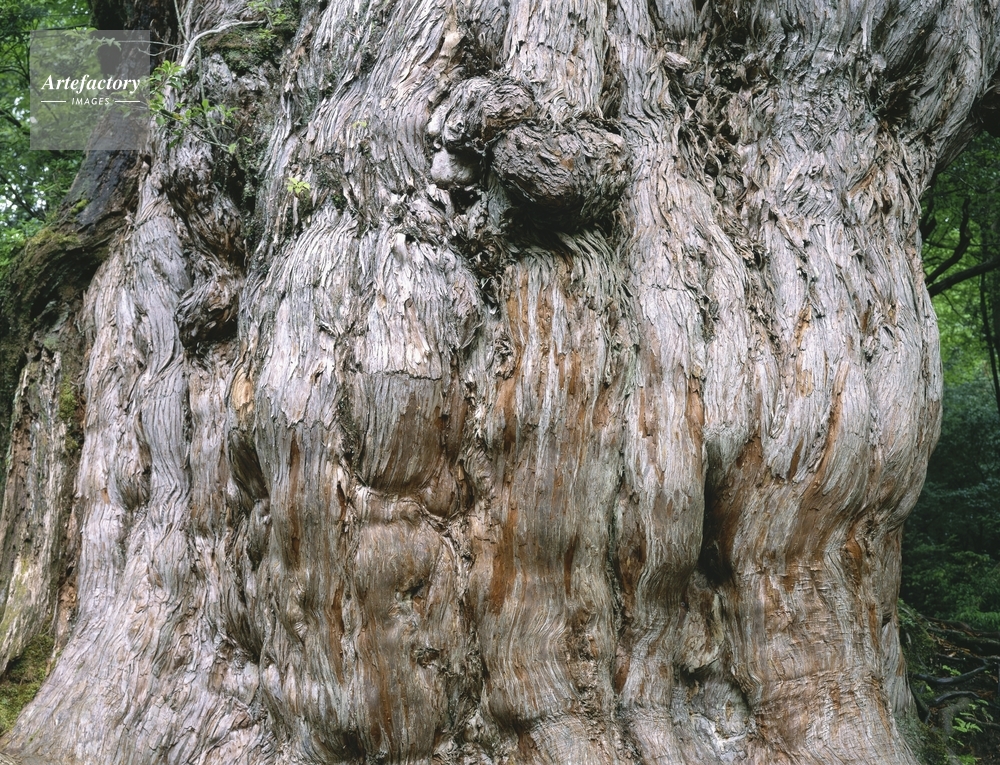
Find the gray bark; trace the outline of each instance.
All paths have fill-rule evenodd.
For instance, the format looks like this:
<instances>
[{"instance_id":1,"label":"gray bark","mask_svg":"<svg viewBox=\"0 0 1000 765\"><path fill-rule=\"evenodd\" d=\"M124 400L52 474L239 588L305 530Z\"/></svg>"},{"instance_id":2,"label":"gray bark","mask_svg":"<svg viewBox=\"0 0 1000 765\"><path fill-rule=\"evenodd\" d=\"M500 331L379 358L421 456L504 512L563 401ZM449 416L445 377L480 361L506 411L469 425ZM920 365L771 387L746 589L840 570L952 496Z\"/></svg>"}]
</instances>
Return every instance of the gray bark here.
<instances>
[{"instance_id":1,"label":"gray bark","mask_svg":"<svg viewBox=\"0 0 1000 765\"><path fill-rule=\"evenodd\" d=\"M1000 64L1000 5L994 0L813 1L379 0L301 6L297 29L279 64L235 73L206 37L202 83L213 100L248 108L262 124L241 128L263 148L255 210L222 182L233 160L192 134L173 147L161 130L145 154L132 218L88 289L79 318L87 340L82 454L75 480L75 611L53 673L3 743L26 763L579 763L914 764L895 721L911 704L895 625L902 524L918 494L939 423L941 380L935 320L919 266L919 197L935 168L977 129L974 109ZM247 15L240 5L212 2L180 15L181 42ZM61 469L46 440L15 429L11 448ZM37 506L11 506L10 477L3 519L25 517ZM24 373L43 381L57 372L56 359ZM308 195L289 192L287 178L308 181Z\"/></svg>"}]
</instances>

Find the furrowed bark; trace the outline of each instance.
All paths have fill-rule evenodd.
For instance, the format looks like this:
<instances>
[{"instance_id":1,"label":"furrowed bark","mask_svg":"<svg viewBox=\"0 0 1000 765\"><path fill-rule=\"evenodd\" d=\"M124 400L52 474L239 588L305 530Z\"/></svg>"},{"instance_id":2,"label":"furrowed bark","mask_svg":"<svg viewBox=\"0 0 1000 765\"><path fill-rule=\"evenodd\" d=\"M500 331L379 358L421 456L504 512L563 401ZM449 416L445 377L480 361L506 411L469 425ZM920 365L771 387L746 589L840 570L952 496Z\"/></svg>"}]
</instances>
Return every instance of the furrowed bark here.
<instances>
[{"instance_id":1,"label":"furrowed bark","mask_svg":"<svg viewBox=\"0 0 1000 765\"><path fill-rule=\"evenodd\" d=\"M75 560L77 553L73 486L79 459L83 405L80 381L86 343L80 332L81 295L114 240L134 192L133 157L105 154L88 156L80 175L60 209L55 222L33 237L8 267L0 293L0 440L6 459L2 480L0 584L0 667L5 668L38 634L54 633L57 651L64 644L75 609Z\"/></svg>"},{"instance_id":2,"label":"furrowed bark","mask_svg":"<svg viewBox=\"0 0 1000 765\"><path fill-rule=\"evenodd\" d=\"M234 159L191 134L175 145L162 130L150 140L132 220L87 291L83 320L88 345L82 454L76 485L78 617L50 678L3 743L26 762L99 763L818 763L915 763L895 721L911 708L895 622L902 524L917 496L938 428L941 387L936 328L919 261L919 197L936 167L966 139L1000 62L1000 7L972 0L683 2L377 0L366 4L303 4L278 70L232 57L240 39L205 37L203 82L217 101L256 110L271 121L251 137L260 162L257 194L242 193ZM218 2L179 16L187 39L245 18L245 8ZM19 439L28 461L48 459L45 439ZM38 494L38 471L21 471L13 485Z\"/></svg>"}]
</instances>

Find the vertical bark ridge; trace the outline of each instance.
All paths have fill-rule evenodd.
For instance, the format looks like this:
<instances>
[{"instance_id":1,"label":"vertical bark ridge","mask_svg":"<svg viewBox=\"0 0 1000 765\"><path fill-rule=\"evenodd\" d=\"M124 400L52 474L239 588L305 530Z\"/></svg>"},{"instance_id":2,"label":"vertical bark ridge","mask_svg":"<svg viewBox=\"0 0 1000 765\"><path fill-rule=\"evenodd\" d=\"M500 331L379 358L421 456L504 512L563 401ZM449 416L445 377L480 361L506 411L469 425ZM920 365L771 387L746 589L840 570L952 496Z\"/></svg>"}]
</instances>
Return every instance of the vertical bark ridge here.
<instances>
[{"instance_id":1,"label":"vertical bark ridge","mask_svg":"<svg viewBox=\"0 0 1000 765\"><path fill-rule=\"evenodd\" d=\"M475 487L481 502L474 517L488 531L486 544L479 546L470 582L485 673L483 704L504 738L516 734L516 751L523 762L619 763L623 745L615 718L611 677L614 637L612 618L613 592L607 569L612 514L621 475L618 423L631 342L623 333L624 293L609 265L613 249L600 231L590 230L546 236L528 231L524 243L512 242L504 249L515 262L502 273L499 325L494 331L510 343L510 356L481 367L474 383L484 394L476 412L485 424L484 438L475 447L485 450L486 480ZM553 120L556 131L565 121L585 116L598 117L603 76L606 3L590 2L551 5L522 2L511 5L500 68L532 93L541 119ZM522 164L515 173L521 190L532 189L527 199L559 199L561 191L547 192L548 171L524 150L536 139L526 136L526 141L503 150Z\"/></svg>"},{"instance_id":2,"label":"vertical bark ridge","mask_svg":"<svg viewBox=\"0 0 1000 765\"><path fill-rule=\"evenodd\" d=\"M703 253L710 247L699 224L708 218L702 208L708 203L699 189L678 176L677 156L680 151L675 109L667 92L670 73L652 48L658 36L656 22L642 5L619 6L613 29L624 78L620 117L623 133L634 154L634 182L622 208L631 234L621 249L637 310L637 372L625 422L626 493L616 554L622 576L624 621L617 677L623 713L642 761L683 760L686 754L673 725L672 702L684 616L682 608L685 587L698 559L704 503L703 409L700 380L704 370L703 320L698 305ZM675 215L690 202L691 209Z\"/></svg>"},{"instance_id":3,"label":"vertical bark ridge","mask_svg":"<svg viewBox=\"0 0 1000 765\"><path fill-rule=\"evenodd\" d=\"M510 18L504 38L503 56L506 61L505 69L511 78L528 85L551 119L561 123L572 117L584 115L601 116L598 105L603 78L607 0L560 0L554 3L535 0L513 0L509 10Z\"/></svg>"},{"instance_id":4,"label":"vertical bark ridge","mask_svg":"<svg viewBox=\"0 0 1000 765\"><path fill-rule=\"evenodd\" d=\"M863 552L883 545L914 502L912 475L923 468L935 428L941 381L926 362L936 354L936 342L926 330L931 313L922 292L912 289L921 277L912 256L897 243L914 241L919 182L904 162L878 162L886 154L910 153L906 147L885 145L868 103L853 95L858 72L837 66L846 49L867 46L865 17L829 14L809 24L797 14L795 27L786 26L780 56L783 66L809 73L759 96L765 112L743 117L738 123L764 129L739 136L745 144L759 142L746 167L771 170L753 177L746 202L751 214L762 211L750 235L766 243L784 369L771 384L772 398L762 397L760 449L732 480L720 503L739 512L728 553L738 579L736 611L744 632L736 660L744 666L743 688L755 706L760 733L749 751L785 752L794 761L825 761L827 757L906 762L907 751L898 744L881 677L883 616L873 604L872 559ZM842 188L853 197L869 186L850 177L860 169L890 166L902 171L882 179L884 197L867 210L902 208L865 245L856 247L854 230L844 227ZM821 708L842 710L845 697L856 712L849 733L842 733L840 721L814 713ZM901 379L921 381L907 389L916 398L903 402L890 400ZM872 348L871 304L888 317ZM745 487L762 487L756 499L748 499ZM841 596L824 594L834 581ZM863 628L854 627L860 613L866 615ZM817 69L817 56L830 63Z\"/></svg>"},{"instance_id":5,"label":"vertical bark ridge","mask_svg":"<svg viewBox=\"0 0 1000 765\"><path fill-rule=\"evenodd\" d=\"M246 695L242 704L213 687L210 678L229 675L216 653L217 626L211 603L212 588L201 583L213 573L210 529L221 530L221 502L198 507L202 518L192 519L192 483L218 487L228 471L220 464L223 367L231 363L225 353L209 356L196 372L201 381L193 393L188 385L189 371L173 315L182 294L191 286L170 209L159 192L153 175L140 187L140 206L128 244L102 267L87 299L88 322L95 332L91 357L103 359L88 370L86 439L77 485L83 507L78 581L79 607L75 631L51 677L7 740L16 748L31 746L38 755L58 761L129 761L146 757L148 751L173 752L182 759L212 750L224 758L248 743ZM95 737L89 732L109 723L134 732L126 741ZM33 731L55 719L67 736L37 736ZM216 428L189 436L192 417L195 424L212 421ZM95 652L94 644L111 648Z\"/></svg>"},{"instance_id":6,"label":"vertical bark ridge","mask_svg":"<svg viewBox=\"0 0 1000 765\"><path fill-rule=\"evenodd\" d=\"M622 414L622 382L628 369L628 338L622 336L622 289L606 271L604 242L597 237L581 235L525 250L506 274L507 293L500 331L510 338L511 356L507 373L485 364L475 382L485 393L476 413L486 426L479 448L489 462L489 473L476 490L483 504L473 516L486 533L486 542L473 546L475 561L470 584L485 671L484 704L504 732L517 731L524 761L618 762L610 672L613 653L612 591L606 566L614 501L621 477L619 421Z\"/></svg>"},{"instance_id":7,"label":"vertical bark ridge","mask_svg":"<svg viewBox=\"0 0 1000 765\"><path fill-rule=\"evenodd\" d=\"M469 273L445 239L441 197L428 188L423 131L454 41L455 12L434 1L415 4L380 3L353 17L348 6L332 4L322 13L312 45L318 63L331 47L341 51L350 66L339 73L338 96L319 104L304 137L280 138L272 144L270 178L296 172L319 189L321 178L341 178L348 211L319 210L287 248L276 248L269 273L249 290L244 347L245 384L252 386L253 408L247 415L254 464L261 466L269 507L266 551L248 607L251 623L274 609L278 618L263 632L260 659L264 690L285 757L346 761L365 754L395 762L426 762L455 748L454 729L468 717L467 638L460 598L460 530L449 529L462 490L455 459L465 406L454 371L458 353L476 328L479 298ZM292 199L279 190L269 200L273 217L287 225Z\"/></svg>"},{"instance_id":8,"label":"vertical bark ridge","mask_svg":"<svg viewBox=\"0 0 1000 765\"><path fill-rule=\"evenodd\" d=\"M79 503L80 555L76 562L79 605L72 635L45 685L5 742L45 762L138 762L153 758L173 761L230 762L250 751L266 751L268 742L260 740L260 710L251 711L256 683L220 634L218 546L226 529L223 493L229 470L221 458L225 419L225 381L234 359L227 343L196 353L195 344L206 337L199 330L219 318L208 311L206 294L218 295L211 282L234 282L233 268L241 259L238 226L230 201L205 195L215 156L190 139L172 150L163 135L150 145L141 172L137 206L119 243L88 289L83 321L90 345L85 387L85 438L76 488ZM219 23L220 7L214 8L211 23ZM102 729L118 732L111 736L94 735Z\"/></svg>"},{"instance_id":9,"label":"vertical bark ridge","mask_svg":"<svg viewBox=\"0 0 1000 765\"><path fill-rule=\"evenodd\" d=\"M31 637L51 631L68 544L66 529L72 518L72 487L75 458L71 436L76 397L71 365L65 363L63 351L43 347L38 357L27 364L22 372L12 408L12 429L0 521L4 530L2 568L6 575L0 595L0 667L6 669L7 663L21 654ZM51 333L67 333L70 328L64 324ZM67 390L73 403L70 412L66 411ZM57 637L65 637L61 629Z\"/></svg>"}]
</instances>

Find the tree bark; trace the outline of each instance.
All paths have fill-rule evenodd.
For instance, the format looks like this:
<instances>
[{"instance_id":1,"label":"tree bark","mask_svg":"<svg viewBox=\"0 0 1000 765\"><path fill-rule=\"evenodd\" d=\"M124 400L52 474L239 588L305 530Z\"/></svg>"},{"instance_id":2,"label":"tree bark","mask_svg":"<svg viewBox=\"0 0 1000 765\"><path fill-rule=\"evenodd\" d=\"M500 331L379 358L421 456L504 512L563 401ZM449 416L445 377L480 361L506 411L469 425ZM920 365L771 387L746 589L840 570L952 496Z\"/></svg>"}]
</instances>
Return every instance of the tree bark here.
<instances>
[{"instance_id":1,"label":"tree bark","mask_svg":"<svg viewBox=\"0 0 1000 765\"><path fill-rule=\"evenodd\" d=\"M3 743L25 763L569 763L584 765L675 763L916 763L895 722L911 707L895 617L902 523L917 497L939 426L941 378L936 325L920 268L919 198L937 166L977 129L975 103L991 86L1000 61L1000 7L995 0L708 0L434 0L303 3L280 62L246 66L231 53L254 38L205 36L194 92L244 110L242 163L193 132L175 143L160 129L142 156L137 197L123 234L89 285L79 319L86 341L83 439L69 533L76 600L58 610L67 634L51 675ZM248 16L242 3L179 6L178 44ZM3 519L15 547L22 494L7 490ZM12 453L40 454L48 442L13 429ZM48 380L58 359L23 373Z\"/></svg>"}]
</instances>

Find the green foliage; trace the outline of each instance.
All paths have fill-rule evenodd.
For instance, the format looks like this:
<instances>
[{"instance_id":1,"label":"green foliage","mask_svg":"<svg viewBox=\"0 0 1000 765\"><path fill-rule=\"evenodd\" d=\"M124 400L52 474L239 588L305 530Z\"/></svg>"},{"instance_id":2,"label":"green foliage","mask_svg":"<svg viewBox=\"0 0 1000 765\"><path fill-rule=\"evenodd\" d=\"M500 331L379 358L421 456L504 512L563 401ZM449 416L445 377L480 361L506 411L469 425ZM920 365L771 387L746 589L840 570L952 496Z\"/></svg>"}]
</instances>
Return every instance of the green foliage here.
<instances>
[{"instance_id":1,"label":"green foliage","mask_svg":"<svg viewBox=\"0 0 1000 765\"><path fill-rule=\"evenodd\" d=\"M180 94L184 81L185 71L183 67L166 59L149 76L150 91L149 108L159 126L171 125L173 133L169 146L175 145L195 129L199 138L208 143L223 148L230 154L234 154L239 146L236 142L221 142L222 128L232 125L237 108L213 103L203 97L196 103L188 104Z\"/></svg>"},{"instance_id":2,"label":"green foliage","mask_svg":"<svg viewBox=\"0 0 1000 765\"><path fill-rule=\"evenodd\" d=\"M958 716L953 722L954 730L961 734L973 732L982 732L982 728L974 721L974 718L968 719L963 716ZM963 713L964 715L968 713Z\"/></svg>"},{"instance_id":3,"label":"green foliage","mask_svg":"<svg viewBox=\"0 0 1000 765\"><path fill-rule=\"evenodd\" d=\"M238 75L245 74L256 69L265 61L276 59L282 49L282 39L269 29L255 28L233 30L204 45L206 52L218 52L231 70Z\"/></svg>"},{"instance_id":4,"label":"green foliage","mask_svg":"<svg viewBox=\"0 0 1000 765\"><path fill-rule=\"evenodd\" d=\"M941 618L965 621L984 630L1000 630L1000 567L997 552L1000 548L1000 422L993 401L990 383L983 375L977 380L946 386L944 416L940 444L932 457L924 490L907 526L904 553L903 597L920 611Z\"/></svg>"},{"instance_id":5,"label":"green foliage","mask_svg":"<svg viewBox=\"0 0 1000 765\"><path fill-rule=\"evenodd\" d=\"M28 240L39 233L44 223L34 217L21 220L14 220L0 224L0 280L18 251L22 249Z\"/></svg>"},{"instance_id":6,"label":"green foliage","mask_svg":"<svg viewBox=\"0 0 1000 765\"><path fill-rule=\"evenodd\" d=\"M234 127L237 108L212 102L204 96L205 84L199 77L198 67L187 68L166 59L149 76L150 96L149 107L158 125L173 127L173 136L169 145L176 145L186 135L196 135L200 140L224 149L231 155L236 155L240 142L222 129ZM275 58L281 52L282 40L274 31L289 32L295 18L283 5L261 0L251 0L247 7L254 15L263 17L267 28L236 28L204 43L204 50L209 53L219 52L228 65L236 74L242 74L258 67L263 61ZM196 92L201 95L188 103L190 92ZM259 23L254 21L243 21L242 25ZM201 47L197 47L198 61L201 56Z\"/></svg>"},{"instance_id":7,"label":"green foliage","mask_svg":"<svg viewBox=\"0 0 1000 765\"><path fill-rule=\"evenodd\" d=\"M82 158L82 152L29 151L29 85L28 57L30 32L42 28L64 29L84 27L90 18L87 3L76 0L0 0L0 144L4 149L0 154L0 276L13 254L39 229L68 191Z\"/></svg>"},{"instance_id":8,"label":"green foliage","mask_svg":"<svg viewBox=\"0 0 1000 765\"><path fill-rule=\"evenodd\" d=\"M910 687L922 716L907 715L898 721L902 732L923 765L953 765L955 758L972 757L992 748L990 728L994 727L995 710L985 698L957 700L958 708L951 707L950 728L944 728L944 710L955 702L935 703L935 699L947 689L914 676L920 675L938 678L957 677L980 665L982 658L949 642L948 636L934 633L941 628L900 600L897 604L901 644L910 678ZM967 680L959 687L963 690L977 689L976 680ZM979 676L979 681L989 688L992 678L984 674ZM983 691L984 685L980 684L977 691Z\"/></svg>"},{"instance_id":9,"label":"green foliage","mask_svg":"<svg viewBox=\"0 0 1000 765\"><path fill-rule=\"evenodd\" d=\"M984 270L1000 256L1000 141L983 134L935 180L924 201L924 263L932 290L950 284L933 298L940 332L945 381L941 438L929 464L925 487L906 527L903 550L902 598L921 612L937 618L962 621L982 630L1000 631L1000 422L990 354L997 352L997 308L1000 304L1000 284L996 272Z\"/></svg>"},{"instance_id":10,"label":"green foliage","mask_svg":"<svg viewBox=\"0 0 1000 765\"><path fill-rule=\"evenodd\" d=\"M293 22L293 18L283 4L275 4L266 0L250 0L247 7L256 15L265 17L269 27L274 28L283 28L288 26Z\"/></svg>"},{"instance_id":11,"label":"green foliage","mask_svg":"<svg viewBox=\"0 0 1000 765\"><path fill-rule=\"evenodd\" d=\"M953 549L953 541L943 544L925 544L917 546L907 554L904 595L926 612L940 618L964 622L975 628L988 631L1000 631L1000 568L990 556Z\"/></svg>"},{"instance_id":12,"label":"green foliage","mask_svg":"<svg viewBox=\"0 0 1000 765\"><path fill-rule=\"evenodd\" d=\"M46 633L33 639L26 647L20 656L10 662L6 671L0 681L0 734L10 729L20 712L35 696L47 674L49 661L53 648L53 639Z\"/></svg>"},{"instance_id":13,"label":"green foliage","mask_svg":"<svg viewBox=\"0 0 1000 765\"><path fill-rule=\"evenodd\" d=\"M907 524L903 552L902 598L920 612L939 618L962 621L983 630L1000 631L1000 445L1000 423L993 400L990 381L981 375L978 379L946 386L941 439L930 463L924 490Z\"/></svg>"},{"instance_id":14,"label":"green foliage","mask_svg":"<svg viewBox=\"0 0 1000 765\"><path fill-rule=\"evenodd\" d=\"M966 751L957 755L958 760L964 764L974 765L980 760L971 753L973 739L984 732L983 726L992 724L994 720L993 716L989 711L989 703L982 699L975 699L967 707L956 714L952 721L952 732L951 741L955 749Z\"/></svg>"},{"instance_id":15,"label":"green foliage","mask_svg":"<svg viewBox=\"0 0 1000 765\"><path fill-rule=\"evenodd\" d=\"M947 383L957 384L990 374L990 349L995 355L999 349L1000 267L1000 140L984 133L975 139L963 153L935 179L924 200L924 213L921 225L925 240L922 254L931 291L942 290L933 298L942 337L942 353Z\"/></svg>"},{"instance_id":16,"label":"green foliage","mask_svg":"<svg viewBox=\"0 0 1000 765\"><path fill-rule=\"evenodd\" d=\"M295 176L289 176L286 181L286 190L293 195L299 198L303 198L311 191L311 187L310 183Z\"/></svg>"},{"instance_id":17,"label":"green foliage","mask_svg":"<svg viewBox=\"0 0 1000 765\"><path fill-rule=\"evenodd\" d=\"M184 69L181 65L169 60L165 60L157 66L149 76L150 94L150 106L154 113L165 108L165 91L169 89L178 90L181 86Z\"/></svg>"},{"instance_id":18,"label":"green foliage","mask_svg":"<svg viewBox=\"0 0 1000 765\"><path fill-rule=\"evenodd\" d=\"M934 659L937 647L927 629L925 621L903 601L899 599L897 607L902 648L905 652L909 668L913 671L925 671L930 667Z\"/></svg>"}]
</instances>

